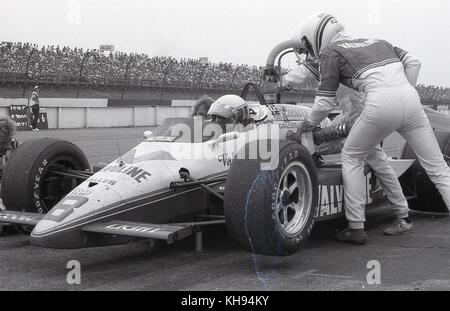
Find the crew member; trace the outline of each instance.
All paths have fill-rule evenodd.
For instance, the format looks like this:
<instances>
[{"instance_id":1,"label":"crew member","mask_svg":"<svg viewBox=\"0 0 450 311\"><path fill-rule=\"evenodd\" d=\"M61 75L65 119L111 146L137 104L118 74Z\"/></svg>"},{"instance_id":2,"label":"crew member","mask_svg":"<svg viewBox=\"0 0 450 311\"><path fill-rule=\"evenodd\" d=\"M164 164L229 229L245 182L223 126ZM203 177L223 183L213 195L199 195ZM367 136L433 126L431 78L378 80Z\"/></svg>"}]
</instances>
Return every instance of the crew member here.
<instances>
[{"instance_id":1,"label":"crew member","mask_svg":"<svg viewBox=\"0 0 450 311\"><path fill-rule=\"evenodd\" d=\"M387 171L383 170L379 171L379 163L383 163L388 158L380 145L378 145L369 152L365 163L372 167L387 196L394 208L394 213L398 218L410 213L401 191L400 186L397 182L393 185L391 181L397 181L396 175L390 170ZM365 99L362 93L358 92L340 84L336 93L336 97L339 109L343 112L333 120L332 125L348 124L353 125L360 116L365 107ZM282 77L282 84L287 88L297 89L306 83L311 84L314 80L319 81L319 64L310 58L303 62L293 71ZM318 147L316 152L323 154L328 154L341 153L345 142L346 141L342 139L337 141L322 144ZM395 226L395 232L390 225L386 230L386 234L391 235L399 235L409 233L414 229L411 221L404 226Z\"/></svg>"},{"instance_id":2,"label":"crew member","mask_svg":"<svg viewBox=\"0 0 450 311\"><path fill-rule=\"evenodd\" d=\"M9 157L13 151L17 148L19 144L14 137L16 133L16 125L14 121L9 117L4 116L0 116L0 180L3 176L4 172ZM0 223L0 236L15 232L14 231L14 226ZM6 210L1 199L0 198L0 211Z\"/></svg>"},{"instance_id":3,"label":"crew member","mask_svg":"<svg viewBox=\"0 0 450 311\"><path fill-rule=\"evenodd\" d=\"M30 104L32 111L32 118L31 127L33 131L39 131L38 127L37 129L37 125L39 118L40 109L39 92L39 86L36 86L33 91L30 100Z\"/></svg>"},{"instance_id":4,"label":"crew member","mask_svg":"<svg viewBox=\"0 0 450 311\"><path fill-rule=\"evenodd\" d=\"M16 125L14 121L9 117L4 116L0 116L0 178L2 177L4 168L6 167L6 163L11 152L18 147L18 143L14 137L16 133Z\"/></svg>"},{"instance_id":5,"label":"crew member","mask_svg":"<svg viewBox=\"0 0 450 311\"><path fill-rule=\"evenodd\" d=\"M426 116L415 88L420 70L420 62L411 54L383 40L353 39L345 34L343 25L333 16L322 13L307 18L296 30L293 40L302 41L311 57L319 60L321 80L313 109L308 118L307 127L315 126L337 107L336 93L341 83L365 94L365 109L353 127L345 143L342 156L346 214L350 227L336 235L338 241L356 244L364 244L368 238L364 229L366 197L366 188L364 180L364 165L366 160L379 175L385 176L384 187L398 211L405 211L397 214L397 221L384 231L389 234L396 234L409 231L412 226L408 213L408 204L393 170L388 164L387 159L372 159L373 148L393 132L397 131L403 136L415 151L420 162L440 192L445 203L450 211L450 170L444 159L430 124Z\"/></svg>"},{"instance_id":6,"label":"crew member","mask_svg":"<svg viewBox=\"0 0 450 311\"><path fill-rule=\"evenodd\" d=\"M211 106L214 101L210 96L204 95L197 101L193 109L192 115L190 116L195 117L200 117L206 120L208 116L208 112Z\"/></svg>"}]
</instances>

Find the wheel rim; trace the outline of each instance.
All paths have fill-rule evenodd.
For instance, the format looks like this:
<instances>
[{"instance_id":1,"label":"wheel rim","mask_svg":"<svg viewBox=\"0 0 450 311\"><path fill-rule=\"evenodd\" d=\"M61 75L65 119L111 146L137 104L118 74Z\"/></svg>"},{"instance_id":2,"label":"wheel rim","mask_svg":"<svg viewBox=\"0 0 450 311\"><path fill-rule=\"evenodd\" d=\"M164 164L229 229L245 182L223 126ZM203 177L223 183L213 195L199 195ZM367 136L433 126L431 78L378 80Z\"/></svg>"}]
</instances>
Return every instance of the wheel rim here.
<instances>
[{"instance_id":1,"label":"wheel rim","mask_svg":"<svg viewBox=\"0 0 450 311\"><path fill-rule=\"evenodd\" d=\"M75 169L82 169L81 165L71 158L63 156L50 160L42 174L41 181L39 182L40 194L40 207L36 212L39 214L46 214L66 195L77 186L81 183L72 178L59 177L51 173L52 169L64 168ZM33 227L17 225L17 230L23 234L28 235L33 231Z\"/></svg>"},{"instance_id":2,"label":"wheel rim","mask_svg":"<svg viewBox=\"0 0 450 311\"><path fill-rule=\"evenodd\" d=\"M289 165L283 172L281 176L277 191L276 212L276 221L279 228L285 235L295 237L304 229L310 217L312 202L312 183L309 172L303 163L295 162Z\"/></svg>"},{"instance_id":3,"label":"wheel rim","mask_svg":"<svg viewBox=\"0 0 450 311\"><path fill-rule=\"evenodd\" d=\"M74 160L69 157L58 157L58 158L51 160L43 173L43 177L40 184L41 190L41 200L43 212L44 214L49 212L59 201L77 186L81 183L73 178L62 177L52 174L51 171L56 168L81 169L81 167Z\"/></svg>"}]
</instances>

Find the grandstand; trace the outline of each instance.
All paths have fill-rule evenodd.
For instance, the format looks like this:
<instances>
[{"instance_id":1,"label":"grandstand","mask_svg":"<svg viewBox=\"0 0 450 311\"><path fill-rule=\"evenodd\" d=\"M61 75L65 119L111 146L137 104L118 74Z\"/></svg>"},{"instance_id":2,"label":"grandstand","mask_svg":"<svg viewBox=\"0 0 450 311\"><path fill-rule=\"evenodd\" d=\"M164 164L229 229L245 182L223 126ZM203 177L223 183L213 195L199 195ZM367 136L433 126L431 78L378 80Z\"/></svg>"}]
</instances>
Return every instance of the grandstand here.
<instances>
[{"instance_id":1,"label":"grandstand","mask_svg":"<svg viewBox=\"0 0 450 311\"><path fill-rule=\"evenodd\" d=\"M144 54L129 54L117 52L106 55L98 50L85 50L78 48L51 46L40 47L30 43L19 43L3 42L0 47L0 83L4 97L28 96L27 87L36 84L45 85L54 93L46 96L71 97L80 97L80 88L82 97L103 97L114 98L127 96L129 98L145 98L154 96L152 89L163 90L161 95L180 97L184 93L196 94L207 93L220 95L229 92L238 92L247 81L260 82L263 74L263 67L225 63L213 64L191 59L175 59L171 57L151 56ZM450 88L421 85L417 88L423 102L431 105L443 103L450 103ZM314 90L306 90L297 96L310 99L314 96Z\"/></svg>"}]
</instances>

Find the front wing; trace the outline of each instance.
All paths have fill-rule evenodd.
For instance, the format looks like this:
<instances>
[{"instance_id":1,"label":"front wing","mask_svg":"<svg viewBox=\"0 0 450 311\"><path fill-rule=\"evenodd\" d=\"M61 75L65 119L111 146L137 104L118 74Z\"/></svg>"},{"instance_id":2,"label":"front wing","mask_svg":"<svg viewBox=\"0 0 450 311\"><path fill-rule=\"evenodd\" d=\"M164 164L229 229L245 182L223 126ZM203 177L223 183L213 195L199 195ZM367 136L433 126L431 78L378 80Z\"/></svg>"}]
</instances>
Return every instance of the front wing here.
<instances>
[{"instance_id":1,"label":"front wing","mask_svg":"<svg viewBox=\"0 0 450 311\"><path fill-rule=\"evenodd\" d=\"M38 223L45 215L41 214L30 213L10 211L1 211L0 214L0 223L19 225L30 227L35 227Z\"/></svg>"},{"instance_id":2,"label":"front wing","mask_svg":"<svg viewBox=\"0 0 450 311\"><path fill-rule=\"evenodd\" d=\"M123 236L145 239L165 240L169 244L188 237L193 234L193 226L149 224L118 221L112 221L104 223L95 223L84 226L82 230L88 232L112 235Z\"/></svg>"}]
</instances>

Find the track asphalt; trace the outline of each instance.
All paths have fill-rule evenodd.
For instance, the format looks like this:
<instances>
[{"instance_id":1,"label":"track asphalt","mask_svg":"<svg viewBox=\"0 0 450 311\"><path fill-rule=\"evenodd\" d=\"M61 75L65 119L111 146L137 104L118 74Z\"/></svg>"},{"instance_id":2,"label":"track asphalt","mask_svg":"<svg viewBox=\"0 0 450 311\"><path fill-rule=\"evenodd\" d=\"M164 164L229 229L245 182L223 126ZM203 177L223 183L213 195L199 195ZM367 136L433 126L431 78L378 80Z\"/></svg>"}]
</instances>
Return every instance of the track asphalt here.
<instances>
[{"instance_id":1,"label":"track asphalt","mask_svg":"<svg viewBox=\"0 0 450 311\"><path fill-rule=\"evenodd\" d=\"M339 244L330 239L330 234L345 225L345 220L337 220L318 224L305 248L293 256L285 258L275 258L253 255L240 250L228 236L225 227L207 229L204 234L205 252L199 253L194 252L194 239L189 239L170 246L158 246L152 249L147 241L128 245L93 249L71 250L55 250L38 248L29 245L27 237L16 235L0 237L0 290L188 290L404 290L450 290L450 220L448 216L426 214L413 212L412 216L415 226L414 233L400 237L386 237L381 234L383 228L392 221L392 213L387 207L368 212L368 224L369 243L363 247ZM84 150L91 164L111 161L141 142L145 128L129 129L98 129L43 131L38 133L20 132L17 137L23 141L38 137L55 137L72 141ZM68 270L65 265L72 260L78 260L81 264L81 285L68 285L66 281ZM377 261L380 266L381 284L370 285L367 280L368 273L374 269L367 266L370 261ZM396 135L387 140L385 147L389 154L397 157L403 143Z\"/></svg>"}]
</instances>

